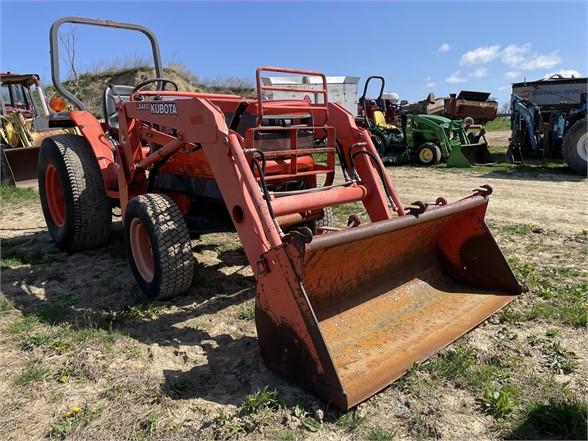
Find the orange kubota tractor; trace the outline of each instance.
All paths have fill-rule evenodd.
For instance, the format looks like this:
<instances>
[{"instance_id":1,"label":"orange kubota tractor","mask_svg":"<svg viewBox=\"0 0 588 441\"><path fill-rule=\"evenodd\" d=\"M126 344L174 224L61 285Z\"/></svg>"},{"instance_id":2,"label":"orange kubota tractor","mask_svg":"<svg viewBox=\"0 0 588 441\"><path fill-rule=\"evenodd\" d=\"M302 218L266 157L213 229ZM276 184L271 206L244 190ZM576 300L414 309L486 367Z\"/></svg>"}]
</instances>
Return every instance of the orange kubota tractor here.
<instances>
[{"instance_id":1,"label":"orange kubota tractor","mask_svg":"<svg viewBox=\"0 0 588 441\"><path fill-rule=\"evenodd\" d=\"M108 242L112 207L121 207L129 262L139 286L152 298L167 298L190 289L194 262L190 244L190 229L219 228L213 202L217 201L237 232L257 280L256 323L261 353L268 367L315 390L321 397L346 410L390 384L418 361L423 360L467 332L522 292L484 221L490 187L480 188L458 202L415 203L407 208L401 202L366 130L357 126L353 114L327 100L326 76L317 72L265 67L257 69L257 100L237 96L163 90L173 82L163 78L157 41L148 29L125 23L69 17L54 22L51 31L53 81L57 89L81 110L51 115L54 126L79 128L81 135L60 135L43 141L38 175L43 210L51 236L58 247L69 252L100 246ZM104 92L105 122L99 122L59 81L57 38L59 26L66 22L139 30L152 42L157 77L134 87L111 85ZM264 93L282 88L262 85L261 75L263 71L321 77L317 100L264 100ZM355 217L348 228L321 227L319 221L331 207L361 201L372 221L362 226ZM335 180L337 156L343 178ZM155 84L158 90L143 90L147 84ZM309 93L307 89L287 89L291 92ZM326 155L326 163L318 161L317 154Z\"/></svg>"}]
</instances>

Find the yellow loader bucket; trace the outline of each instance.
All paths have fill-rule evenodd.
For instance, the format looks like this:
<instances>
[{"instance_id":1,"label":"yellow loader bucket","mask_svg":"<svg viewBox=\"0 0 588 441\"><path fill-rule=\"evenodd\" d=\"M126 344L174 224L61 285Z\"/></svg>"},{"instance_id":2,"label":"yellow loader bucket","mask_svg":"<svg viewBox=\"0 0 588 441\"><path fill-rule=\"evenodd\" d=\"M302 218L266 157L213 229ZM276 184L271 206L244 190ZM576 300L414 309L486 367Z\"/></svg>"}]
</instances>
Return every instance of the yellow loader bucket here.
<instances>
[{"instance_id":1,"label":"yellow loader bucket","mask_svg":"<svg viewBox=\"0 0 588 441\"><path fill-rule=\"evenodd\" d=\"M397 379L415 363L426 359L470 330L516 297L522 290L484 222L488 196L478 194L449 205L430 207L422 214L405 216L316 237L307 245L302 238L295 238L265 254L260 263L256 302L256 322L262 355L268 367L312 388L324 399L346 410L365 400Z\"/></svg>"},{"instance_id":2,"label":"yellow loader bucket","mask_svg":"<svg viewBox=\"0 0 588 441\"><path fill-rule=\"evenodd\" d=\"M2 162L1 172L2 174L1 178L2 182L11 185L23 186L32 185L37 181L37 171L38 159L40 147L35 147L2 148L0 153L2 156L0 159Z\"/></svg>"}]
</instances>

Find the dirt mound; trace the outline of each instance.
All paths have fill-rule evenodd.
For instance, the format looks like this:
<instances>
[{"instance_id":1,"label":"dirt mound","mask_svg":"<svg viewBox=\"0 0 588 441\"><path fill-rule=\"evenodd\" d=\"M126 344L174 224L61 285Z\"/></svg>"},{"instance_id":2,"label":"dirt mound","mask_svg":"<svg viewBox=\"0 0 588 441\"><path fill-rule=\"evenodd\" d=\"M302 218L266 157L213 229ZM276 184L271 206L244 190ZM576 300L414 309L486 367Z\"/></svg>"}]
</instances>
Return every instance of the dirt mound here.
<instances>
[{"instance_id":1,"label":"dirt mound","mask_svg":"<svg viewBox=\"0 0 588 441\"><path fill-rule=\"evenodd\" d=\"M107 70L103 72L95 73L88 72L80 74L76 80L69 80L64 82L65 87L82 100L90 111L100 118L102 117L102 97L105 89L109 84L134 86L146 80L156 77L155 70L148 67L137 67L118 70ZM164 68L165 77L173 81L177 84L180 91L221 93L235 94L248 97L254 96L254 88L249 86L247 81L243 80L235 81L227 81L225 85L220 85L198 82L197 77L184 69L178 69L174 67ZM46 96L51 97L58 94L53 86L47 86L46 91Z\"/></svg>"}]
</instances>

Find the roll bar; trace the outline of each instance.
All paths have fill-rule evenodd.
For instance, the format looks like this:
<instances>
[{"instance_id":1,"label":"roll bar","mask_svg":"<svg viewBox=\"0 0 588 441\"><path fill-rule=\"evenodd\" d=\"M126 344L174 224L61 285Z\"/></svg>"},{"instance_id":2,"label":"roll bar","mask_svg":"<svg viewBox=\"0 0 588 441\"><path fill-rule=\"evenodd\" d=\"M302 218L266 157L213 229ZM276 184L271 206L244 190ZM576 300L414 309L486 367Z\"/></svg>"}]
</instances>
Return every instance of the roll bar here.
<instances>
[{"instance_id":1,"label":"roll bar","mask_svg":"<svg viewBox=\"0 0 588 441\"><path fill-rule=\"evenodd\" d=\"M72 93L65 88L60 79L59 58L59 47L58 35L59 29L63 24L68 23L124 29L136 31L143 33L149 40L151 44L155 70L158 78L163 77L163 70L158 42L154 34L147 28L143 26L129 23L118 22L110 20L96 19L69 16L60 18L51 25L49 38L52 80L54 86L59 93L69 100L81 110L86 110L85 104Z\"/></svg>"},{"instance_id":2,"label":"roll bar","mask_svg":"<svg viewBox=\"0 0 588 441\"><path fill-rule=\"evenodd\" d=\"M384 90L385 85L385 81L384 77L380 76L371 76L369 77L368 77L365 83L363 93L361 97L360 96L360 100L365 100L370 80L375 79L377 79L381 81L381 86L380 91L378 97L374 100L378 101L381 100Z\"/></svg>"}]
</instances>

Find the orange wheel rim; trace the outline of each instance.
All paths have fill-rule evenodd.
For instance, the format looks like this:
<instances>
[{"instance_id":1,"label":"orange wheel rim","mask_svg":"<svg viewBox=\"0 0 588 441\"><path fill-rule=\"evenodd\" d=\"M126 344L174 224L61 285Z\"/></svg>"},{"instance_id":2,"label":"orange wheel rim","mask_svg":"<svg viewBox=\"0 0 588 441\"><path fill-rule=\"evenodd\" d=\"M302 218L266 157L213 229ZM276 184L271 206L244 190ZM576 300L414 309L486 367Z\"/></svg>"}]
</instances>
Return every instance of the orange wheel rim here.
<instances>
[{"instance_id":1,"label":"orange wheel rim","mask_svg":"<svg viewBox=\"0 0 588 441\"><path fill-rule=\"evenodd\" d=\"M64 226L65 222L65 209L63 188L59 176L57 169L54 164L49 164L45 170L45 193L50 215L54 223L60 228Z\"/></svg>"},{"instance_id":2,"label":"orange wheel rim","mask_svg":"<svg viewBox=\"0 0 588 441\"><path fill-rule=\"evenodd\" d=\"M152 247L146 230L142 222L139 219L135 218L131 221L129 232L129 234L131 249L135 265L142 278L147 282L151 282L154 277L154 260Z\"/></svg>"}]
</instances>

